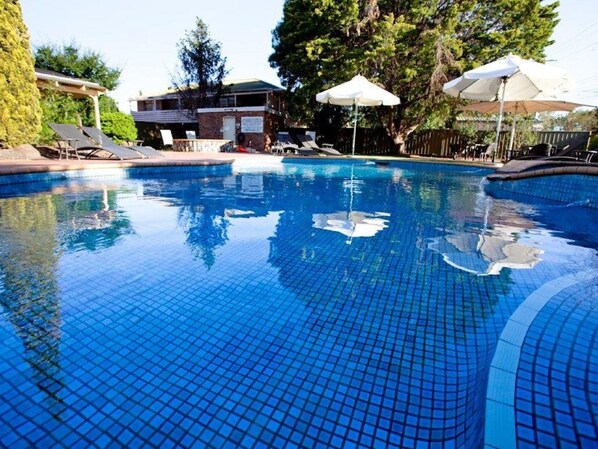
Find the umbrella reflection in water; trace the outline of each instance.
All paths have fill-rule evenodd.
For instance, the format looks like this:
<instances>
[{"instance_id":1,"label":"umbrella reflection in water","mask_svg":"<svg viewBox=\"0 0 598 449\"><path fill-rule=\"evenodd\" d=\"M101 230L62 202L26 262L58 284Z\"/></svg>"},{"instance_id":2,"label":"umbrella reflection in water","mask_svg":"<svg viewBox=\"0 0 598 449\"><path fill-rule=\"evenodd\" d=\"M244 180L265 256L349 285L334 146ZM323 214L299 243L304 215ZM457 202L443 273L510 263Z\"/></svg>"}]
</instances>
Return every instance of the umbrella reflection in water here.
<instances>
[{"instance_id":1,"label":"umbrella reflection in water","mask_svg":"<svg viewBox=\"0 0 598 449\"><path fill-rule=\"evenodd\" d=\"M378 212L372 213L354 211L352 212L337 212L326 214L313 214L314 227L321 229L338 232L348 237L347 244L351 244L353 238L360 237L372 237L382 230L388 227L388 220L380 217L389 217L391 214Z\"/></svg>"},{"instance_id":2,"label":"umbrella reflection in water","mask_svg":"<svg viewBox=\"0 0 598 449\"><path fill-rule=\"evenodd\" d=\"M388 227L388 221L386 218L390 217L390 213L378 212L371 213L359 211L353 211L353 201L354 193L359 193L363 181L354 179L353 166L351 169L351 177L343 182L343 187L349 190L350 196L349 211L341 211L323 214L313 214L313 227L325 230L338 232L348 237L346 243L351 244L353 238L362 237L373 237L380 231Z\"/></svg>"},{"instance_id":3,"label":"umbrella reflection in water","mask_svg":"<svg viewBox=\"0 0 598 449\"><path fill-rule=\"evenodd\" d=\"M432 239L428 246L428 248L441 254L446 263L456 268L479 276L498 275L503 268L518 269L531 269L541 260L539 256L544 252L536 248L516 242L519 229L515 230L508 227L498 226L492 230L482 234L471 232L462 232L450 234Z\"/></svg>"}]
</instances>

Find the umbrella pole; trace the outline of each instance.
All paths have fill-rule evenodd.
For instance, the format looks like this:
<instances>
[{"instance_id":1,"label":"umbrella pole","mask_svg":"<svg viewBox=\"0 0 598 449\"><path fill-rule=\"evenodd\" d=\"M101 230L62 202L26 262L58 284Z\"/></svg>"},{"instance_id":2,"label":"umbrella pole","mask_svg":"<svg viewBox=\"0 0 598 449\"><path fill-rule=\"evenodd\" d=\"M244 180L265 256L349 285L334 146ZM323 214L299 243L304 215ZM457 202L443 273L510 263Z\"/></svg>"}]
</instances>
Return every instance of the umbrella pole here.
<instances>
[{"instance_id":1,"label":"umbrella pole","mask_svg":"<svg viewBox=\"0 0 598 449\"><path fill-rule=\"evenodd\" d=\"M357 127L358 109L358 105L359 104L355 103L355 109L354 128L352 144L352 155L353 157L355 153L356 133Z\"/></svg>"},{"instance_id":2,"label":"umbrella pole","mask_svg":"<svg viewBox=\"0 0 598 449\"><path fill-rule=\"evenodd\" d=\"M513 115L513 120L511 130L509 145L508 152L508 159L510 159L512 154L514 143L515 132L516 120L517 115L515 109L515 113Z\"/></svg>"},{"instance_id":3,"label":"umbrella pole","mask_svg":"<svg viewBox=\"0 0 598 449\"><path fill-rule=\"evenodd\" d=\"M504 110L504 103L506 88L507 78L503 76L502 82L503 86L503 90L500 102L500 106L499 115L496 132L495 146L495 150L492 155L492 161L494 164L498 150L498 147L503 114Z\"/></svg>"}]
</instances>

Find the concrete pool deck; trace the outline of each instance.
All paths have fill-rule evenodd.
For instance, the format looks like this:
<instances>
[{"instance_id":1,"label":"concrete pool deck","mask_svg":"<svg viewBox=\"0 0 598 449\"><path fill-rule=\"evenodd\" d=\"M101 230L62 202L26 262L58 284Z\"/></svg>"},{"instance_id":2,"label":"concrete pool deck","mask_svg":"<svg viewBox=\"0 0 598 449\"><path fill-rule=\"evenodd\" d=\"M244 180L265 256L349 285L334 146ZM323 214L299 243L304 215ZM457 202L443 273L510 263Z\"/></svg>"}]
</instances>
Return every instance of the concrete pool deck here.
<instances>
[{"instance_id":1,"label":"concrete pool deck","mask_svg":"<svg viewBox=\"0 0 598 449\"><path fill-rule=\"evenodd\" d=\"M175 166L212 165L229 164L239 160L248 161L261 161L265 162L287 158L296 158L304 160L311 159L336 159L331 157L316 157L288 155L283 156L266 153L208 153L163 151L164 159L111 160L63 159L62 160L41 158L37 159L0 159L0 176L7 175L53 172L88 169ZM373 159L391 161L405 161L442 163L458 165L466 165L489 168L496 168L502 165L479 161L466 161L441 158L433 158L414 156L408 158L383 156L358 156L354 159ZM337 159L351 159L347 155Z\"/></svg>"}]
</instances>

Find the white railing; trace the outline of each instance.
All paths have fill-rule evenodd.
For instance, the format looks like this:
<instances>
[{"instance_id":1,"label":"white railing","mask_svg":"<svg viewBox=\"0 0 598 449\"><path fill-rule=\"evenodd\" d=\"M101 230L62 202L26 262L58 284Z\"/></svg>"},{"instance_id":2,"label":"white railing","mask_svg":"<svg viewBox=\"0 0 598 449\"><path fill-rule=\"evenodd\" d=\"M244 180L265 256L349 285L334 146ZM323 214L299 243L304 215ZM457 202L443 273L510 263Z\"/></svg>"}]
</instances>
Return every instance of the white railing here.
<instances>
[{"instance_id":1,"label":"white railing","mask_svg":"<svg viewBox=\"0 0 598 449\"><path fill-rule=\"evenodd\" d=\"M172 110L158 110L154 111L132 111L131 113L135 122L171 123L196 123L197 119L189 116L186 111Z\"/></svg>"},{"instance_id":2,"label":"white railing","mask_svg":"<svg viewBox=\"0 0 598 449\"><path fill-rule=\"evenodd\" d=\"M153 111L132 111L131 113L135 122L168 123L197 123L197 118L190 117L186 111L172 110L155 110ZM239 107L217 108L202 108L197 111L197 114L231 112L260 112L262 111L280 115L282 113L266 106L252 106L250 107Z\"/></svg>"}]
</instances>

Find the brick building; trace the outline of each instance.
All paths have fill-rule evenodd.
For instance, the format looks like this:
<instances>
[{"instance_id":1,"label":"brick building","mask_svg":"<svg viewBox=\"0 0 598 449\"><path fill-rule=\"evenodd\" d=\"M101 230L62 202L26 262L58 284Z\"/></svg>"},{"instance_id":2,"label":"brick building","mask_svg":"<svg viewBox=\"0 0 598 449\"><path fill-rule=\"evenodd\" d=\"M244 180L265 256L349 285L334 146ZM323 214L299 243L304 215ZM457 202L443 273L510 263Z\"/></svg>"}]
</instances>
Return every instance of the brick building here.
<instances>
[{"instance_id":1,"label":"brick building","mask_svg":"<svg viewBox=\"0 0 598 449\"><path fill-rule=\"evenodd\" d=\"M131 100L135 102L138 111L132 111L133 118L140 127L146 129L153 124L156 129L172 129L174 135L184 138L184 130L195 130L199 139L224 139L246 147L251 147L261 151L270 151L270 142L274 142L276 133L284 124L284 92L282 88L258 79L246 79L242 80L226 80L227 93L220 98L218 107L202 108L193 113L181 108L178 93L170 91L154 95L136 97Z\"/></svg>"}]
</instances>

